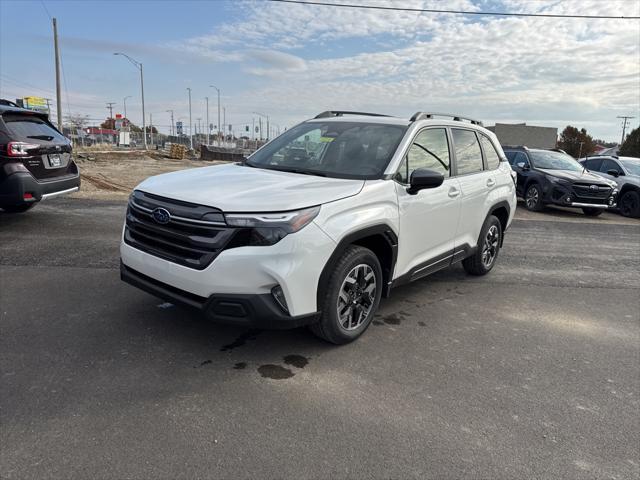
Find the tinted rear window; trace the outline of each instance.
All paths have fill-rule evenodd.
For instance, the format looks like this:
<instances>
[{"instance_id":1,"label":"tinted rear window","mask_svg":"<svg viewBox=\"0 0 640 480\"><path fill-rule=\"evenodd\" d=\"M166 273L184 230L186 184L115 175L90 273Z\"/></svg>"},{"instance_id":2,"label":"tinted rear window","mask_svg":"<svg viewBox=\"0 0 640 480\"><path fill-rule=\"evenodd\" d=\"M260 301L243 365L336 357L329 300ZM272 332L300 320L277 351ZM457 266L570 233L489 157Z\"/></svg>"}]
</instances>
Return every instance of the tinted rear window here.
<instances>
[{"instance_id":1,"label":"tinted rear window","mask_svg":"<svg viewBox=\"0 0 640 480\"><path fill-rule=\"evenodd\" d=\"M34 140L62 142L66 143L67 139L52 127L45 121L38 117L26 115L7 114L2 116L3 119L11 136L21 140Z\"/></svg>"}]
</instances>

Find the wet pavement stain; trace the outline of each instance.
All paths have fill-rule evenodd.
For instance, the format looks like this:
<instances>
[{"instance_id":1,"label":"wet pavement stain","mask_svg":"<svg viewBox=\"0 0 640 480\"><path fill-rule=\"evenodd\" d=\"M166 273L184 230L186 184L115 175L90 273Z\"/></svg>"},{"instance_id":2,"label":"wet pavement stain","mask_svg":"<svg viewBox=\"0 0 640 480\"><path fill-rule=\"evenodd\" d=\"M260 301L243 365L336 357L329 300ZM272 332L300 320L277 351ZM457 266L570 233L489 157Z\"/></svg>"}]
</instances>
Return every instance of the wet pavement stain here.
<instances>
[{"instance_id":1,"label":"wet pavement stain","mask_svg":"<svg viewBox=\"0 0 640 480\"><path fill-rule=\"evenodd\" d=\"M245 362L239 362L234 364L233 369L241 370L246 368L247 367L247 363Z\"/></svg>"},{"instance_id":2,"label":"wet pavement stain","mask_svg":"<svg viewBox=\"0 0 640 480\"><path fill-rule=\"evenodd\" d=\"M425 322L421 321L419 321L418 324L419 326L423 327L427 326Z\"/></svg>"},{"instance_id":3,"label":"wet pavement stain","mask_svg":"<svg viewBox=\"0 0 640 480\"><path fill-rule=\"evenodd\" d=\"M372 321L373 325L379 326L384 325L384 321L374 320Z\"/></svg>"},{"instance_id":4,"label":"wet pavement stain","mask_svg":"<svg viewBox=\"0 0 640 480\"><path fill-rule=\"evenodd\" d=\"M220 348L220 351L230 351L241 346L245 345L247 341L255 339L262 332L261 330L251 329L242 334L232 342L229 344L225 345Z\"/></svg>"},{"instance_id":5,"label":"wet pavement stain","mask_svg":"<svg viewBox=\"0 0 640 480\"><path fill-rule=\"evenodd\" d=\"M208 364L211 364L212 362L213 361L209 359L209 360L202 361L199 366L195 366L192 368L198 368Z\"/></svg>"},{"instance_id":6,"label":"wet pavement stain","mask_svg":"<svg viewBox=\"0 0 640 480\"><path fill-rule=\"evenodd\" d=\"M404 318L402 318L395 314L389 314L391 315L386 315L383 320L388 325L399 325L403 319Z\"/></svg>"},{"instance_id":7,"label":"wet pavement stain","mask_svg":"<svg viewBox=\"0 0 640 480\"><path fill-rule=\"evenodd\" d=\"M308 358L300 355L292 354L293 355L288 355L283 358L285 364L293 366L301 369L305 367L309 362Z\"/></svg>"},{"instance_id":8,"label":"wet pavement stain","mask_svg":"<svg viewBox=\"0 0 640 480\"><path fill-rule=\"evenodd\" d=\"M279 365L267 364L261 366L257 369L260 374L263 378L267 378L279 380L291 378L295 375L292 371Z\"/></svg>"},{"instance_id":9,"label":"wet pavement stain","mask_svg":"<svg viewBox=\"0 0 640 480\"><path fill-rule=\"evenodd\" d=\"M407 312L401 310L399 313L400 315L405 316L411 316L411 314Z\"/></svg>"}]
</instances>

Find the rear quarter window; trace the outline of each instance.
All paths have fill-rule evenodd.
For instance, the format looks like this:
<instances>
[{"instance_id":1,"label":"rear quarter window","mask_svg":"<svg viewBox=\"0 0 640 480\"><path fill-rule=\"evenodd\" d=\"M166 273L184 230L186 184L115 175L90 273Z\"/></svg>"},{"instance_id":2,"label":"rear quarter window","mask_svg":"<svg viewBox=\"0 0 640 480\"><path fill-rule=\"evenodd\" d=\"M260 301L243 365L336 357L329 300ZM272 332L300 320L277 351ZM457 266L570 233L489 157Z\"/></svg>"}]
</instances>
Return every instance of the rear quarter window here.
<instances>
[{"instance_id":1,"label":"rear quarter window","mask_svg":"<svg viewBox=\"0 0 640 480\"><path fill-rule=\"evenodd\" d=\"M492 142L485 135L479 134L480 140L485 156L488 170L492 170L498 168L500 162L500 158Z\"/></svg>"}]
</instances>

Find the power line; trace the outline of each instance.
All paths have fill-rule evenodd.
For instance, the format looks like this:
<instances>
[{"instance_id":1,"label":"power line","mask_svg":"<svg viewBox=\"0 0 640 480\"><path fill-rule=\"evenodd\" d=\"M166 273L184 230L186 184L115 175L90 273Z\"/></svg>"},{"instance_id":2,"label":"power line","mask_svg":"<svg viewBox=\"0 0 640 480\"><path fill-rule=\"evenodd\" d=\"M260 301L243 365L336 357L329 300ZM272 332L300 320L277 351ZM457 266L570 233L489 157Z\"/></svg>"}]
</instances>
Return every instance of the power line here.
<instances>
[{"instance_id":1,"label":"power line","mask_svg":"<svg viewBox=\"0 0 640 480\"><path fill-rule=\"evenodd\" d=\"M432 9L405 7L394 7L374 5L367 5L340 3L334 3L318 1L298 0L266 0L272 2L319 6L326 6L348 8L353 8L377 10L413 12L420 13L431 13L454 14L467 15L490 16L525 17L558 18L603 19L616 19L621 20L640 19L640 16L621 16L599 15L576 15L554 14L530 13L499 12L487 11L471 11L440 9Z\"/></svg>"}]
</instances>

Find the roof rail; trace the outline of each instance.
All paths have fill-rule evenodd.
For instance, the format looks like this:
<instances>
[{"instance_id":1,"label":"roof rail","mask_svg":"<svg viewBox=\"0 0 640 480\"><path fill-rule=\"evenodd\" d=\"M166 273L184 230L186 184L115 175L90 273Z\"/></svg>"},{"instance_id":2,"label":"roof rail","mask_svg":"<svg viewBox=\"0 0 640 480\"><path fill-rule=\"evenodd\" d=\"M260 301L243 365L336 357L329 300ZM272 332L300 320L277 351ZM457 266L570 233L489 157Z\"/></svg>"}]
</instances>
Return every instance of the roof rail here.
<instances>
[{"instance_id":1,"label":"roof rail","mask_svg":"<svg viewBox=\"0 0 640 480\"><path fill-rule=\"evenodd\" d=\"M389 117L389 115L380 114L374 113L361 112L351 111L325 111L313 117L316 119L322 118L337 117L347 115L359 115L364 116L385 117Z\"/></svg>"},{"instance_id":2,"label":"roof rail","mask_svg":"<svg viewBox=\"0 0 640 480\"><path fill-rule=\"evenodd\" d=\"M446 117L451 117L455 121L461 121L465 120L475 125L483 126L483 123L481 121L467 117L455 114L446 113L428 112L423 112L419 111L412 116L410 120L412 122L425 119L431 119L435 116Z\"/></svg>"}]
</instances>

